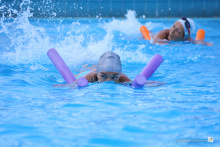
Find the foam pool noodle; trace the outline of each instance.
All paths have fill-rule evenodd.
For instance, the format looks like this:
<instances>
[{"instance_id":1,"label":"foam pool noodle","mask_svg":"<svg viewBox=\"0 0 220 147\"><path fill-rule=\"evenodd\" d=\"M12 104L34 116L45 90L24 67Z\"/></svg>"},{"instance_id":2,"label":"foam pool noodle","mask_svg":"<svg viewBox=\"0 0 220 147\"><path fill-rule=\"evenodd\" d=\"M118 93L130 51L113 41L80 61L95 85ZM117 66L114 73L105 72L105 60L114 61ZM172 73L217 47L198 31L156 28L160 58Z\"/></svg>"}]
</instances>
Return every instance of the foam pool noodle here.
<instances>
[{"instance_id":1,"label":"foam pool noodle","mask_svg":"<svg viewBox=\"0 0 220 147\"><path fill-rule=\"evenodd\" d=\"M196 36L196 40L204 40L205 38L205 31L203 29L199 29L197 32Z\"/></svg>"},{"instance_id":2,"label":"foam pool noodle","mask_svg":"<svg viewBox=\"0 0 220 147\"><path fill-rule=\"evenodd\" d=\"M84 87L88 86L88 80L84 77L80 77L77 81L77 86L80 87Z\"/></svg>"},{"instance_id":3,"label":"foam pool noodle","mask_svg":"<svg viewBox=\"0 0 220 147\"><path fill-rule=\"evenodd\" d=\"M142 26L141 25L140 30L143 36L146 40L151 40L150 33L146 26Z\"/></svg>"},{"instance_id":4,"label":"foam pool noodle","mask_svg":"<svg viewBox=\"0 0 220 147\"><path fill-rule=\"evenodd\" d=\"M50 59L55 66L56 68L67 83L72 83L76 81L76 80L75 76L74 76L69 68L59 54L54 48L48 50L47 54ZM86 78L82 77L77 80L77 85L80 87L84 87L88 85L88 82Z\"/></svg>"},{"instance_id":5,"label":"foam pool noodle","mask_svg":"<svg viewBox=\"0 0 220 147\"><path fill-rule=\"evenodd\" d=\"M132 85L133 88L143 88L146 82L146 80L148 80L153 74L161 64L163 61L163 57L160 55L158 54L157 53L145 67L140 74L141 75L136 76L136 77Z\"/></svg>"},{"instance_id":6,"label":"foam pool noodle","mask_svg":"<svg viewBox=\"0 0 220 147\"><path fill-rule=\"evenodd\" d=\"M143 75L140 75L136 76L136 77L133 82L132 87L133 88L143 88L143 87L146 83L147 80L146 79Z\"/></svg>"}]
</instances>

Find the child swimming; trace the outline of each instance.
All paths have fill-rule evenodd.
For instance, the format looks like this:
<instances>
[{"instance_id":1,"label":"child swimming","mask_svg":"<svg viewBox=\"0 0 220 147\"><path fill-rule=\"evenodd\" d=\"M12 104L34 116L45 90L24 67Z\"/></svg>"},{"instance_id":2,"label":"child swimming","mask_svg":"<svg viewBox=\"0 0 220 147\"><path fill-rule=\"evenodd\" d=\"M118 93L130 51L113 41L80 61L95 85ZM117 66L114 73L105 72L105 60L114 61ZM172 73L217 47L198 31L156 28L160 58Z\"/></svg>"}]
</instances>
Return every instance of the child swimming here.
<instances>
[{"instance_id":1,"label":"child swimming","mask_svg":"<svg viewBox=\"0 0 220 147\"><path fill-rule=\"evenodd\" d=\"M195 24L193 20L189 18L183 17L182 17L174 23L170 29L166 29L158 32L153 38L153 43L161 42L162 40L173 41L187 41L194 42L194 41L190 36L195 29Z\"/></svg>"},{"instance_id":2,"label":"child swimming","mask_svg":"<svg viewBox=\"0 0 220 147\"><path fill-rule=\"evenodd\" d=\"M115 53L111 51L107 51L100 57L97 65L95 69L94 69L86 75L84 76L88 81L89 82L93 83L96 82L101 82L110 81L123 83L124 82L128 82L132 81L123 73L122 74L122 69L120 57Z\"/></svg>"},{"instance_id":3,"label":"child swimming","mask_svg":"<svg viewBox=\"0 0 220 147\"><path fill-rule=\"evenodd\" d=\"M110 81L121 84L127 86L132 86L130 85L134 82L132 80L127 77L123 72L122 74L122 67L120 57L115 53L111 51L107 51L100 57L98 63L95 67L94 69L92 66L92 69L87 67L88 64L84 66L83 67L82 71L78 74L74 76L78 78L81 77L85 77L88 81L89 83L93 83L97 82L101 83L102 82ZM147 81L145 85L146 86L153 87L163 85L164 83L153 81ZM76 83L78 81L74 81L76 82L66 84L57 84L53 86L55 87L59 87L70 86L74 88L76 88ZM88 72L90 73L86 73L84 69L90 69L91 69L92 70Z\"/></svg>"}]
</instances>

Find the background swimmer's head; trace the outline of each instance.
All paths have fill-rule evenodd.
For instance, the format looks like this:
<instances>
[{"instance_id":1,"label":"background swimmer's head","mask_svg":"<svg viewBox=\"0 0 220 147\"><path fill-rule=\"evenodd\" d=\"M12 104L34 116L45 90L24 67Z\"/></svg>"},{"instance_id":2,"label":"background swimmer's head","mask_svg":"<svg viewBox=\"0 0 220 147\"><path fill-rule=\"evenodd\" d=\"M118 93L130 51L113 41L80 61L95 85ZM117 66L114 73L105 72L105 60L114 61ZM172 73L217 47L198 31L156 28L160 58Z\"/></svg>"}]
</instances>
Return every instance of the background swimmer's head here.
<instances>
[{"instance_id":1,"label":"background swimmer's head","mask_svg":"<svg viewBox=\"0 0 220 147\"><path fill-rule=\"evenodd\" d=\"M172 41L180 41L187 40L195 29L195 24L193 20L189 18L183 17L180 18L182 19L177 20L170 29L170 33L169 34L168 39Z\"/></svg>"},{"instance_id":2,"label":"background swimmer's head","mask_svg":"<svg viewBox=\"0 0 220 147\"><path fill-rule=\"evenodd\" d=\"M184 28L182 24L178 21L176 21L170 29L170 32L168 38L170 41L183 41L184 39Z\"/></svg>"},{"instance_id":3,"label":"background swimmer's head","mask_svg":"<svg viewBox=\"0 0 220 147\"><path fill-rule=\"evenodd\" d=\"M97 72L97 77L99 81L100 82L111 81L118 82L122 69L120 57L118 55L111 51L107 51L101 56L99 60L96 68Z\"/></svg>"}]
</instances>

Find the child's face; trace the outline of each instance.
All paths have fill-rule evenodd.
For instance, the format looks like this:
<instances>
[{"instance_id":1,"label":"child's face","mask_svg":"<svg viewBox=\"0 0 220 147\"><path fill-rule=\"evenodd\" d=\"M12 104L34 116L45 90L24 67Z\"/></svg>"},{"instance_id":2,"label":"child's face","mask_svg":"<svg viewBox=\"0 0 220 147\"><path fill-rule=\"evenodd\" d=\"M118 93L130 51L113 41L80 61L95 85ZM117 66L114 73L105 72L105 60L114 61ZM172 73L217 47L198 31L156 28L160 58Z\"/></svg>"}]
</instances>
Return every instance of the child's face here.
<instances>
[{"instance_id":1,"label":"child's face","mask_svg":"<svg viewBox=\"0 0 220 147\"><path fill-rule=\"evenodd\" d=\"M181 23L177 21L178 22L175 22L173 26L170 28L170 32L168 38L169 40L174 41L183 41L184 39L184 29Z\"/></svg>"},{"instance_id":2,"label":"child's face","mask_svg":"<svg viewBox=\"0 0 220 147\"><path fill-rule=\"evenodd\" d=\"M99 72L97 75L97 77L100 83L101 82L110 81L119 82L119 80L120 74L117 72L111 72L101 71L103 72Z\"/></svg>"}]
</instances>

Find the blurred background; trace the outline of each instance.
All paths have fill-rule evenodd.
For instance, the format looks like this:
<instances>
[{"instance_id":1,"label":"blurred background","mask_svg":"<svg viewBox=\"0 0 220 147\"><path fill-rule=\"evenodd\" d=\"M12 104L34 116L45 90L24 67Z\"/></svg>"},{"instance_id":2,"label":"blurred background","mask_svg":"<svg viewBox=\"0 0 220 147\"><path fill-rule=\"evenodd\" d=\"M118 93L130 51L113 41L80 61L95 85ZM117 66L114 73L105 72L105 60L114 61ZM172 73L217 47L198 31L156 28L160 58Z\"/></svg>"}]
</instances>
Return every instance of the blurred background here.
<instances>
[{"instance_id":1,"label":"blurred background","mask_svg":"<svg viewBox=\"0 0 220 147\"><path fill-rule=\"evenodd\" d=\"M33 1L25 0L0 0L1 5L0 8L0 15L1 17L4 13L6 17L10 15L15 16L17 15L15 11L20 11L20 5L23 1L23 3L29 3L30 8L30 12L33 13L33 17L89 17L93 18L108 17L124 17L128 10L135 10L138 18L152 17L150 18L167 17L178 17L182 16L191 17L220 17L220 0L31 0Z\"/></svg>"}]
</instances>

